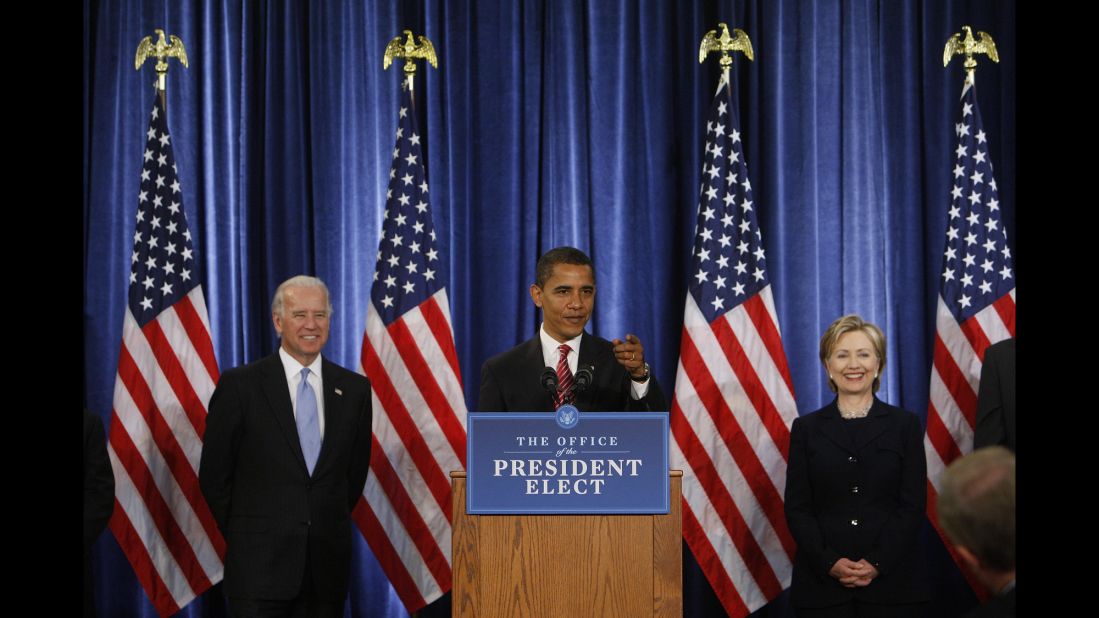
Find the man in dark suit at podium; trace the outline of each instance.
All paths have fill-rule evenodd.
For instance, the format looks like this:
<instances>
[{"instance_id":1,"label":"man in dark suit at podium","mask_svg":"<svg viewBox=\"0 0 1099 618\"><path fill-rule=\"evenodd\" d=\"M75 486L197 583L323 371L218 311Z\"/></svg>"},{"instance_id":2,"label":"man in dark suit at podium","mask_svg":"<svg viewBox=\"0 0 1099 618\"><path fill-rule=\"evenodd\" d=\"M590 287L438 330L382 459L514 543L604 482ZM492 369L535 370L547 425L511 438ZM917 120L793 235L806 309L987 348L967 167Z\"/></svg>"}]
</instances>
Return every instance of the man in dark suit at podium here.
<instances>
[{"instance_id":1,"label":"man in dark suit at podium","mask_svg":"<svg viewBox=\"0 0 1099 618\"><path fill-rule=\"evenodd\" d=\"M632 334L608 341L583 331L593 309L596 289L593 263L586 253L571 247L559 247L549 251L539 258L536 268L536 278L529 290L532 300L543 312L543 322L536 336L514 348L491 358L483 364L478 411L552 411L561 405L571 403L582 411L667 411L667 403L657 381L644 357L644 350L639 338Z\"/></svg>"}]
</instances>

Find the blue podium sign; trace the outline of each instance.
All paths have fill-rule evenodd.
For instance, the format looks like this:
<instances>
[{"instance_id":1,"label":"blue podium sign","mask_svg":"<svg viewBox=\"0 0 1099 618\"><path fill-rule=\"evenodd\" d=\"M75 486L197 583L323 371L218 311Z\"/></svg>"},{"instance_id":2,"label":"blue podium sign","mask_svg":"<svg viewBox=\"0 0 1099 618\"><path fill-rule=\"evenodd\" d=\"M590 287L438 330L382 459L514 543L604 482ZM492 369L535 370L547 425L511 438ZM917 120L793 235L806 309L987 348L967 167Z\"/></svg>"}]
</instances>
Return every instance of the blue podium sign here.
<instances>
[{"instance_id":1,"label":"blue podium sign","mask_svg":"<svg viewBox=\"0 0 1099 618\"><path fill-rule=\"evenodd\" d=\"M669 417L668 412L578 412L573 406L564 406L556 412L515 413L470 412L467 421L467 512L471 514L665 514L669 511L668 451Z\"/></svg>"}]
</instances>

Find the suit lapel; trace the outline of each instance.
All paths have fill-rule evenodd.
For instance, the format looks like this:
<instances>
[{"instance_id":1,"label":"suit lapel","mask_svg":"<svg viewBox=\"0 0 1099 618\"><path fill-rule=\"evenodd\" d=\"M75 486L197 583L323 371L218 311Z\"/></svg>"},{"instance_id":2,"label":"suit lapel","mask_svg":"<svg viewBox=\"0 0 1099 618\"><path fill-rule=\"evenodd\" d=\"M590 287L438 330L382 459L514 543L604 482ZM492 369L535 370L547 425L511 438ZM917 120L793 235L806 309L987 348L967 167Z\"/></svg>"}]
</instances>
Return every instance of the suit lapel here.
<instances>
[{"instance_id":1,"label":"suit lapel","mask_svg":"<svg viewBox=\"0 0 1099 618\"><path fill-rule=\"evenodd\" d=\"M528 365L532 368L541 368L545 366L542 351L540 336L537 335L523 344L524 348L522 358L523 365Z\"/></svg>"},{"instance_id":2,"label":"suit lapel","mask_svg":"<svg viewBox=\"0 0 1099 618\"><path fill-rule=\"evenodd\" d=\"M543 355L540 334L525 342L522 358L522 366L517 377L520 383L527 383L527 380L538 380L537 389L538 394L531 397L539 403L528 411L553 411L553 399L550 393L541 387L540 376L546 366Z\"/></svg>"},{"instance_id":3,"label":"suit lapel","mask_svg":"<svg viewBox=\"0 0 1099 618\"><path fill-rule=\"evenodd\" d=\"M837 403L834 399L831 404L825 408L820 413L821 417L820 428L821 432L832 442L846 452L850 453L854 453L853 446L849 437L848 433L842 425L843 420L838 411Z\"/></svg>"},{"instance_id":4,"label":"suit lapel","mask_svg":"<svg viewBox=\"0 0 1099 618\"><path fill-rule=\"evenodd\" d=\"M288 383L283 365L277 352L264 361L262 370L264 386L263 390L268 402L272 414L286 439L288 446L303 470L307 470L294 418Z\"/></svg>"},{"instance_id":5,"label":"suit lapel","mask_svg":"<svg viewBox=\"0 0 1099 618\"><path fill-rule=\"evenodd\" d=\"M593 337L586 332L582 332L578 362L578 368L583 365L590 365L594 366L598 352Z\"/></svg>"},{"instance_id":6,"label":"suit lapel","mask_svg":"<svg viewBox=\"0 0 1099 618\"><path fill-rule=\"evenodd\" d=\"M855 446L856 449L861 451L866 445L877 439L879 435L885 431L887 427L888 410L882 402L875 397L873 404L868 416L870 417L868 424L863 431L859 432L859 439Z\"/></svg>"},{"instance_id":7,"label":"suit lapel","mask_svg":"<svg viewBox=\"0 0 1099 618\"><path fill-rule=\"evenodd\" d=\"M596 373L599 369L595 368L597 358L599 354L594 338L585 331L583 331L581 340L577 368L578 372L580 367L587 365L593 368L593 383L584 391L578 394L575 401L575 405L582 410L589 410L593 409L594 394L600 388L595 384L600 381L601 376Z\"/></svg>"},{"instance_id":8,"label":"suit lapel","mask_svg":"<svg viewBox=\"0 0 1099 618\"><path fill-rule=\"evenodd\" d=\"M870 412L868 425L858 432L858 442L853 441L851 435L842 424L846 422L839 413L836 401L823 410L820 426L822 432L833 442L847 452L854 454L860 453L866 445L874 442L887 427L888 408L881 401L875 398Z\"/></svg>"},{"instance_id":9,"label":"suit lapel","mask_svg":"<svg viewBox=\"0 0 1099 618\"><path fill-rule=\"evenodd\" d=\"M343 430L342 423L344 419L343 406L343 395L342 384L338 382L337 374L333 369L333 364L322 357L322 373L324 404L325 434L314 472L315 477L331 457L332 446L329 439L340 434Z\"/></svg>"}]
</instances>

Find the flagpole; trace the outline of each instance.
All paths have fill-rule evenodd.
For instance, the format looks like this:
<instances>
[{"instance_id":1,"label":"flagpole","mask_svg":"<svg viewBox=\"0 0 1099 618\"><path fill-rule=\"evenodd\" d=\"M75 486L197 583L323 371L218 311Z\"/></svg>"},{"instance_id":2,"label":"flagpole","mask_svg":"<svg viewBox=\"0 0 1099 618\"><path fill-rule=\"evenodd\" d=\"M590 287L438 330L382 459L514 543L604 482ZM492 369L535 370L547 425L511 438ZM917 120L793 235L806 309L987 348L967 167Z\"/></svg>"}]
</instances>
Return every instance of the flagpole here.
<instances>
[{"instance_id":1,"label":"flagpole","mask_svg":"<svg viewBox=\"0 0 1099 618\"><path fill-rule=\"evenodd\" d=\"M987 159L986 137L979 116L975 88L976 55L983 54L994 62L999 62L997 49L991 35L979 31L975 39L971 26L966 25L946 41L942 63L946 68L954 56L964 55L965 76L960 97L963 109L955 129L958 140L954 192L952 197L938 306L940 315L947 315L945 329L941 318L936 329L936 336L944 341L943 354L947 359L940 363L938 350L932 368L925 447L928 465L928 490L927 513L929 521L979 599L987 598L987 591L967 569L962 568L962 560L941 528L934 506L940 473L956 458L972 450L972 431L961 437L937 431L932 427L966 427L966 419L976 414L976 399L968 403L961 391L977 394L978 386L966 384L979 375L964 373L968 367L978 366L985 348L960 337L960 333L977 332L986 345L1014 335L1014 286L1006 282L1011 275L1010 254L1006 245L1006 229L998 212L998 195L991 164ZM972 237L973 247L985 247L983 256L991 272L996 273L995 264L1003 265L1003 270L975 287L983 292L967 292L968 283L956 283L972 276L960 254L968 254L969 241L962 245L961 236ZM979 249L974 249L974 262L977 258Z\"/></svg>"},{"instance_id":2,"label":"flagpole","mask_svg":"<svg viewBox=\"0 0 1099 618\"><path fill-rule=\"evenodd\" d=\"M785 520L782 495L790 428L798 414L780 331L763 244L759 213L754 201L736 104L731 87L732 51L741 51L752 61L754 53L747 33L721 24L704 35L699 48L700 64L713 52L720 52L720 78L706 119L695 236L691 256L691 273L684 306L683 332L671 416L672 449L670 467L684 469L682 488L684 539L729 617L742 618L779 596L790 583L796 544ZM765 402L752 398L768 392ZM748 442L733 436L756 436Z\"/></svg>"},{"instance_id":3,"label":"flagpole","mask_svg":"<svg viewBox=\"0 0 1099 618\"><path fill-rule=\"evenodd\" d=\"M749 37L744 31L738 28L732 28L736 36L731 36L727 23L718 23L718 28L706 33L701 41L699 53L699 63L704 62L707 56L713 52L720 52L719 64L727 79L734 61L729 52L741 51L750 61L754 61L754 51Z\"/></svg>"},{"instance_id":4,"label":"flagpole","mask_svg":"<svg viewBox=\"0 0 1099 618\"><path fill-rule=\"evenodd\" d=\"M703 63L709 54L715 52L720 52L719 65L722 70L722 76L717 87L718 92L727 83L731 89L731 71L733 63L733 59L730 52L741 51L750 61L754 61L754 52L749 36L742 30L738 28L732 28L736 36L731 36L727 23L718 23L718 28L710 31L705 34L700 44L699 57L699 64Z\"/></svg>"},{"instance_id":5,"label":"flagpole","mask_svg":"<svg viewBox=\"0 0 1099 618\"><path fill-rule=\"evenodd\" d=\"M155 67L157 78L156 86L161 105L166 110L166 77L169 66L167 60L172 57L177 58L185 69L189 67L188 57L182 40L174 35L166 36L165 31L158 28L153 31L158 38L154 43L152 35L146 36L138 44L135 59L135 70L140 70L146 59L153 58L157 60Z\"/></svg>"},{"instance_id":6,"label":"flagpole","mask_svg":"<svg viewBox=\"0 0 1099 618\"><path fill-rule=\"evenodd\" d=\"M174 615L223 578L226 543L198 482L198 460L187 455L202 451L202 432L194 430L205 423L210 396L218 381L219 373L199 269L185 212L172 141L165 113L167 57L174 57L188 66L182 41L157 29L158 41L148 35L138 45L134 69L140 69L146 58L157 58L157 95L149 111L136 207L132 251L126 261L129 280L115 384L108 448L115 477L116 503L109 526L150 603L161 616ZM184 398L170 393L190 393Z\"/></svg>"},{"instance_id":7,"label":"flagpole","mask_svg":"<svg viewBox=\"0 0 1099 618\"><path fill-rule=\"evenodd\" d=\"M423 35L415 37L411 30L406 29L401 33L405 38L404 42L401 35L396 36L387 44L383 56L383 70L388 69L394 59L404 59L405 63L403 67L414 112L415 112L414 77L417 69L416 60L425 59L432 67L437 69L438 62L433 43Z\"/></svg>"},{"instance_id":8,"label":"flagpole","mask_svg":"<svg viewBox=\"0 0 1099 618\"><path fill-rule=\"evenodd\" d=\"M968 25L964 25L962 30L966 33L963 39L961 32L956 33L949 38L944 47L943 63L944 69L955 55L965 55L963 66L966 71L965 85L963 89L963 96L968 88L975 84L975 71L977 64L975 56L981 54L988 56L994 62L999 63L998 53L992 37L986 32L978 31L978 37L974 38L972 28Z\"/></svg>"},{"instance_id":9,"label":"flagpole","mask_svg":"<svg viewBox=\"0 0 1099 618\"><path fill-rule=\"evenodd\" d=\"M382 68L386 70L396 57L404 59L404 79L399 82L395 140L373 278L363 334L359 371L370 378L376 397L373 411L375 443L362 501L351 515L407 611L413 614L451 589L453 578L451 559L451 471L465 469L465 403L449 311L447 269L433 222L425 156L412 94L417 58L438 67L433 44L426 38L405 30L386 45Z\"/></svg>"}]
</instances>

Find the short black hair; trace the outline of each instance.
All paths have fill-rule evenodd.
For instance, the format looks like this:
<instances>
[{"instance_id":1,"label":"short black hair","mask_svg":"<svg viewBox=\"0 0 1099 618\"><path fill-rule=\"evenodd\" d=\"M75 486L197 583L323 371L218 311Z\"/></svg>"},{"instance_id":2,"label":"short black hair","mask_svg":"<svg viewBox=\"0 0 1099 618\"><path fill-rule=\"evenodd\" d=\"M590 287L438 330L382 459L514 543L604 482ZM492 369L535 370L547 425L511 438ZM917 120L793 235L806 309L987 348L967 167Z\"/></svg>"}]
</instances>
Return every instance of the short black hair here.
<instances>
[{"instance_id":1,"label":"short black hair","mask_svg":"<svg viewBox=\"0 0 1099 618\"><path fill-rule=\"evenodd\" d=\"M549 250L538 259L536 266L536 272L535 285L541 289L552 275L554 266L558 264L567 264L588 266L592 272L593 283L595 278L594 266L590 257L579 249L567 246L563 246Z\"/></svg>"}]
</instances>

